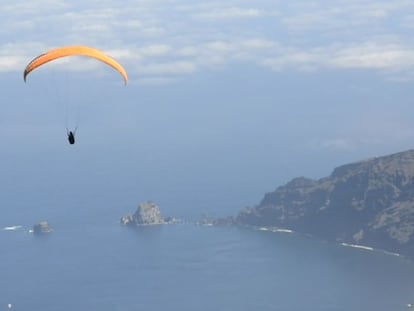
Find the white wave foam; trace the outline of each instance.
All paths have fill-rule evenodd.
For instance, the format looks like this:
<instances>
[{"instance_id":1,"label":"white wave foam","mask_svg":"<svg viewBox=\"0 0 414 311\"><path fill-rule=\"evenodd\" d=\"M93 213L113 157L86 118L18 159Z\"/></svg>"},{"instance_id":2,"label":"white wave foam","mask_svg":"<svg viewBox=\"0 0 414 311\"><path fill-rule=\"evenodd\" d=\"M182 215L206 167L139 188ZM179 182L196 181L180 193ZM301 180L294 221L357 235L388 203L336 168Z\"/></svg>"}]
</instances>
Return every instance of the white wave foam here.
<instances>
[{"instance_id":1,"label":"white wave foam","mask_svg":"<svg viewBox=\"0 0 414 311\"><path fill-rule=\"evenodd\" d=\"M276 232L287 233L293 233L293 230L287 229L273 229L272 232Z\"/></svg>"},{"instance_id":2,"label":"white wave foam","mask_svg":"<svg viewBox=\"0 0 414 311\"><path fill-rule=\"evenodd\" d=\"M16 225L14 226L8 226L3 228L2 230L7 231L14 231L19 229L23 227L20 225Z\"/></svg>"},{"instance_id":3,"label":"white wave foam","mask_svg":"<svg viewBox=\"0 0 414 311\"><path fill-rule=\"evenodd\" d=\"M280 228L270 227L260 227L256 228L257 230L262 231L270 231L276 233L276 232L281 233L293 233L293 230Z\"/></svg>"},{"instance_id":4,"label":"white wave foam","mask_svg":"<svg viewBox=\"0 0 414 311\"><path fill-rule=\"evenodd\" d=\"M361 249L369 251L373 251L381 253L388 255L394 256L401 257L401 254L388 251L380 249L374 249L376 248L361 245L344 243L341 243L342 246L350 247L355 248Z\"/></svg>"},{"instance_id":5,"label":"white wave foam","mask_svg":"<svg viewBox=\"0 0 414 311\"><path fill-rule=\"evenodd\" d=\"M374 248L366 246L354 244L342 243L340 244L347 247L350 247L355 248L362 249L370 251L374 251Z\"/></svg>"}]
</instances>

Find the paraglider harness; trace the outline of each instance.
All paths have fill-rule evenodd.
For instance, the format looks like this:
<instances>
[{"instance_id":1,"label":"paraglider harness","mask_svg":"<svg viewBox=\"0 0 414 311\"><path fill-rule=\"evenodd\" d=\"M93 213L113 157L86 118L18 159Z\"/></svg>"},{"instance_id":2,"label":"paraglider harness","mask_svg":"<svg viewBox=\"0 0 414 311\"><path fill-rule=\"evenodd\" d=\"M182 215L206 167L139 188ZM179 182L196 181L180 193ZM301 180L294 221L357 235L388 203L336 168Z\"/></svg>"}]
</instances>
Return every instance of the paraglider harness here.
<instances>
[{"instance_id":1,"label":"paraglider harness","mask_svg":"<svg viewBox=\"0 0 414 311\"><path fill-rule=\"evenodd\" d=\"M71 145L75 144L75 136L77 128L77 127L73 130L75 131L69 131L67 128L67 132L68 140Z\"/></svg>"}]
</instances>

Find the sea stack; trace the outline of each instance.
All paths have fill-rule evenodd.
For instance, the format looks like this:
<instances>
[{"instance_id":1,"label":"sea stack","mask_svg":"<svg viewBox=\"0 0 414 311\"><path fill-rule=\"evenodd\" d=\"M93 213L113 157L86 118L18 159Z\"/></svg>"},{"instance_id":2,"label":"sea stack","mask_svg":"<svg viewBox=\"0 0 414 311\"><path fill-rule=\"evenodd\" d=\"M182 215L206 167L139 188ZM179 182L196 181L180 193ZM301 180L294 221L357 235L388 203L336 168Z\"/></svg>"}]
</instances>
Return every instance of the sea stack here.
<instances>
[{"instance_id":1,"label":"sea stack","mask_svg":"<svg viewBox=\"0 0 414 311\"><path fill-rule=\"evenodd\" d=\"M38 223L33 226L33 234L37 235L41 235L48 234L52 232L53 232L53 230L47 221L43 221Z\"/></svg>"},{"instance_id":2,"label":"sea stack","mask_svg":"<svg viewBox=\"0 0 414 311\"><path fill-rule=\"evenodd\" d=\"M132 226L141 225L153 225L164 224L166 223L164 219L161 214L159 207L153 202L144 202L146 203L141 203L138 207L136 211L133 215L126 215L121 217L120 221L122 225Z\"/></svg>"}]
</instances>

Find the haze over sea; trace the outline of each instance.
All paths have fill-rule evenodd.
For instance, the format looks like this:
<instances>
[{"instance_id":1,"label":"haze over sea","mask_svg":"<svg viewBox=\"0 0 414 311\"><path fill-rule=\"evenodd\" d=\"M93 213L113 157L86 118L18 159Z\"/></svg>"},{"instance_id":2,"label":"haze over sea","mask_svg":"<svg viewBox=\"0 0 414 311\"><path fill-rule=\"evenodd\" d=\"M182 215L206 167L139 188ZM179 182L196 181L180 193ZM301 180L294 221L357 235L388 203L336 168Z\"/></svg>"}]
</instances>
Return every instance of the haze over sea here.
<instances>
[{"instance_id":1,"label":"haze over sea","mask_svg":"<svg viewBox=\"0 0 414 311\"><path fill-rule=\"evenodd\" d=\"M55 232L50 236L36 237L27 231L31 228L25 224L14 231L0 230L0 243L2 250L0 263L1 279L0 310L6 310L9 302L14 310L72 310L227 310L350 311L390 311L407 310L407 304L414 300L414 264L401 257L326 243L294 234L234 228L201 227L189 223L183 224L130 228L120 226L114 218L90 213L81 221L74 221L72 217L65 219L57 217L53 222Z\"/></svg>"},{"instance_id":2,"label":"haze over sea","mask_svg":"<svg viewBox=\"0 0 414 311\"><path fill-rule=\"evenodd\" d=\"M318 0L272 1L114 0L2 0L0 15L0 98L1 106L0 121L0 309L40 311L91 310L174 310L389 311L405 310L414 300L414 264L400 257L320 242L296 235L229 228L199 227L189 224L132 229L119 226L118 219L144 201L153 200L165 215L195 221L205 212L214 217L234 215L243 207L256 205L267 192L299 175L317 179L328 175L335 166L412 148L414 139L414 73L414 1L400 0ZM31 59L51 49L71 45L85 45L97 48L119 61L129 74L127 87L120 76L105 64L76 57L46 64L23 82L22 73ZM28 233L35 222L48 220L56 232L40 239ZM68 146L66 128L77 128L76 145ZM16 231L1 228L22 225Z\"/></svg>"}]
</instances>

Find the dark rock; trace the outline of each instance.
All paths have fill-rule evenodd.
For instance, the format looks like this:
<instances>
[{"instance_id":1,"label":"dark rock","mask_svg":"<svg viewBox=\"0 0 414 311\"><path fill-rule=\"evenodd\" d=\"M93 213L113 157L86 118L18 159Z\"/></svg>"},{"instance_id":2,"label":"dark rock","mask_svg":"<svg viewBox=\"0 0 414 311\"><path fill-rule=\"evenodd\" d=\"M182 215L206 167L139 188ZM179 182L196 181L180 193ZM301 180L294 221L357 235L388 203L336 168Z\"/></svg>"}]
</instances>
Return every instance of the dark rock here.
<instances>
[{"instance_id":1,"label":"dark rock","mask_svg":"<svg viewBox=\"0 0 414 311\"><path fill-rule=\"evenodd\" d=\"M122 216L120 220L120 223L123 225L129 226L136 225L135 220L134 222L134 217L132 215L128 214L129 215Z\"/></svg>"},{"instance_id":2,"label":"dark rock","mask_svg":"<svg viewBox=\"0 0 414 311\"><path fill-rule=\"evenodd\" d=\"M197 225L208 226L218 226L223 227L228 226L237 225L235 218L232 216L230 216L222 218L212 218L205 215L203 215L201 219L202 220L197 221Z\"/></svg>"},{"instance_id":3,"label":"dark rock","mask_svg":"<svg viewBox=\"0 0 414 311\"><path fill-rule=\"evenodd\" d=\"M164 218L164 223L169 224L178 224L183 223L183 221L179 219L177 219L172 217L168 216Z\"/></svg>"},{"instance_id":4,"label":"dark rock","mask_svg":"<svg viewBox=\"0 0 414 311\"><path fill-rule=\"evenodd\" d=\"M33 226L33 234L38 235L48 234L52 232L53 232L53 230L50 226L47 221L43 221L38 223Z\"/></svg>"},{"instance_id":5,"label":"dark rock","mask_svg":"<svg viewBox=\"0 0 414 311\"><path fill-rule=\"evenodd\" d=\"M133 215L134 220L136 224L163 224L164 220L162 216L159 208L155 203L151 202L147 202L139 205L136 211Z\"/></svg>"},{"instance_id":6,"label":"dark rock","mask_svg":"<svg viewBox=\"0 0 414 311\"><path fill-rule=\"evenodd\" d=\"M162 216L159 207L155 203L151 202L146 202L139 205L136 211L133 215L127 215L123 216L120 220L121 224L130 226L143 225L150 225L165 224L166 222Z\"/></svg>"},{"instance_id":7,"label":"dark rock","mask_svg":"<svg viewBox=\"0 0 414 311\"><path fill-rule=\"evenodd\" d=\"M404 152L341 166L335 169L330 176L319 180L313 180L302 177L296 178L285 185L278 188L273 192L266 194L258 206L241 211L234 222L245 225L264 226L275 226L313 235L324 239L365 245L400 253L414 257L414 149Z\"/></svg>"}]
</instances>

